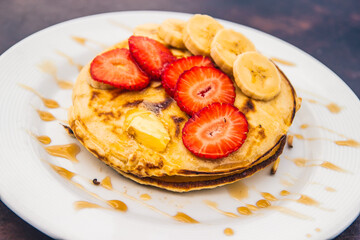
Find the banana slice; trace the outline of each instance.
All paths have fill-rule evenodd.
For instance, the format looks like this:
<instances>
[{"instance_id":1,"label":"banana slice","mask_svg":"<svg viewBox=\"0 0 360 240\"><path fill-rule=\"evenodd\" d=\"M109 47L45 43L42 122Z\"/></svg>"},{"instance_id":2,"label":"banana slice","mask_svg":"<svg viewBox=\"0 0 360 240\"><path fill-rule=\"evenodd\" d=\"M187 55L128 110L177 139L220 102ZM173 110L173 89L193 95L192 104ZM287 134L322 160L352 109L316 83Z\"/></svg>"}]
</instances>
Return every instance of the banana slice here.
<instances>
[{"instance_id":1,"label":"banana slice","mask_svg":"<svg viewBox=\"0 0 360 240\"><path fill-rule=\"evenodd\" d=\"M188 52L190 51L184 49L170 48L171 53L176 57L179 58L185 57L192 56L191 52Z\"/></svg>"},{"instance_id":2,"label":"banana slice","mask_svg":"<svg viewBox=\"0 0 360 240\"><path fill-rule=\"evenodd\" d=\"M144 24L142 24L137 26L133 31L133 35L138 36L143 36L148 37L157 41L161 43L166 46L168 46L159 35L159 30L160 24L148 23Z\"/></svg>"},{"instance_id":3,"label":"banana slice","mask_svg":"<svg viewBox=\"0 0 360 240\"><path fill-rule=\"evenodd\" d=\"M280 93L281 76L279 72L276 67L269 59L257 52L245 52L237 57L234 63L233 69L233 73L236 83L243 93L249 97L259 100L263 100L265 101L270 100Z\"/></svg>"},{"instance_id":4,"label":"banana slice","mask_svg":"<svg viewBox=\"0 0 360 240\"><path fill-rule=\"evenodd\" d=\"M185 26L183 33L183 41L186 47L189 51L195 55L201 55L210 56L210 51L211 43L214 37L219 30L224 27L214 19L208 15L204 15L196 14L188 20Z\"/></svg>"},{"instance_id":5,"label":"banana slice","mask_svg":"<svg viewBox=\"0 0 360 240\"><path fill-rule=\"evenodd\" d=\"M254 44L247 38L242 34L231 29L222 29L217 32L211 44L211 50L210 54L213 60L223 71L229 75L233 75L233 66L237 56L242 53L250 51L256 51Z\"/></svg>"},{"instance_id":6,"label":"banana slice","mask_svg":"<svg viewBox=\"0 0 360 240\"><path fill-rule=\"evenodd\" d=\"M182 20L176 19L168 19L161 23L159 27L159 29L158 33L160 37L164 42L173 47L182 49L186 48L183 41L182 36L183 29L186 23L187 22Z\"/></svg>"}]
</instances>

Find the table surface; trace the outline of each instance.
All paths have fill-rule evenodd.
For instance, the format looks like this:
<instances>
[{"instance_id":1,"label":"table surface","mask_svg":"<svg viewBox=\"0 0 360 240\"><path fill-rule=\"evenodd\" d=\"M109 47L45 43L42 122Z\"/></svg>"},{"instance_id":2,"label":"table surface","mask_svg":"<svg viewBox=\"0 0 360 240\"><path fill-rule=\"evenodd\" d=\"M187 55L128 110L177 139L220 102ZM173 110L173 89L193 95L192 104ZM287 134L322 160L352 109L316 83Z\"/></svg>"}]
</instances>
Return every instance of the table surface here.
<instances>
[{"instance_id":1,"label":"table surface","mask_svg":"<svg viewBox=\"0 0 360 240\"><path fill-rule=\"evenodd\" d=\"M102 1L92 0L69 0L55 1L43 0L1 0L0 5L0 55L14 44L31 34L54 24L78 17L100 13L116 11L141 10L158 10L208 14L212 16L249 26L260 30L280 38L300 48L322 62L338 75L355 93L359 98L360 94L360 10L360 1L356 0L341 1L331 0L324 0L316 1L306 0L290 1L272 0L270 5L268 0L249 1L225 0L221 1L217 0L153 0L149 1L143 0L106 0ZM0 239L51 239L21 219L0 201ZM341 240L360 239L360 216L351 226L335 239Z\"/></svg>"}]
</instances>

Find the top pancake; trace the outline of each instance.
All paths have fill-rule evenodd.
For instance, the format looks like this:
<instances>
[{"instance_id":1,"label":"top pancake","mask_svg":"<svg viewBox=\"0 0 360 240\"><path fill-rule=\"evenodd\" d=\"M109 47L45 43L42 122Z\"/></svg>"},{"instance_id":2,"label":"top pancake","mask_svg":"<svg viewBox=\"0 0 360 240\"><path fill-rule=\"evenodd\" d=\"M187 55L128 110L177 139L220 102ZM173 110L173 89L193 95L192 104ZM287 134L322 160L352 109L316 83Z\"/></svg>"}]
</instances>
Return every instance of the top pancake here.
<instances>
[{"instance_id":1,"label":"top pancake","mask_svg":"<svg viewBox=\"0 0 360 240\"><path fill-rule=\"evenodd\" d=\"M242 171L262 161L262 157L276 145L282 136L286 134L288 129L291 124L299 104L295 91L286 77L281 71L281 93L270 101L260 101L248 98L236 87L235 106L246 115L249 125L249 130L247 138L241 148L224 158L213 160L198 158L186 149L182 141L182 129L189 117L181 111L174 100L168 96L159 82L152 82L149 87L141 91L123 91L118 89L102 90L91 87L88 82L91 77L88 64L81 71L76 81L73 91L73 105L69 111L69 124L78 140L92 153L101 160L115 169L126 173L130 173L140 177L183 176L207 176L225 174L238 171ZM135 109L141 109L153 112L163 124L167 130L171 139L164 152L158 152L139 143L130 135L126 131L124 124L126 112Z\"/></svg>"}]
</instances>

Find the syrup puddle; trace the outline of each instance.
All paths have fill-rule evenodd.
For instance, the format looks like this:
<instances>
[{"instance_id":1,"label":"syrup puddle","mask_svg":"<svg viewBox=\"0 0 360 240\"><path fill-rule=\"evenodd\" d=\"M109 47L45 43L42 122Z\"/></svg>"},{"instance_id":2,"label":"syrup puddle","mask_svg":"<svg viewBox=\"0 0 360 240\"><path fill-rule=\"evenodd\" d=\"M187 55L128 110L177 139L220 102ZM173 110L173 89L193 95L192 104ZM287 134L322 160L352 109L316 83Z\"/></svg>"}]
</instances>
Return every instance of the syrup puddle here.
<instances>
[{"instance_id":1,"label":"syrup puddle","mask_svg":"<svg viewBox=\"0 0 360 240\"><path fill-rule=\"evenodd\" d=\"M75 62L71 57L64 53L60 51L56 51L57 54L63 57L67 60L69 64L74 66L78 69L79 73L83 67L82 65Z\"/></svg>"},{"instance_id":2,"label":"syrup puddle","mask_svg":"<svg viewBox=\"0 0 360 240\"><path fill-rule=\"evenodd\" d=\"M34 89L30 87L23 84L19 84L21 83L17 84L24 89L29 91L33 93L39 97L42 101L44 105L48 108L58 108L59 106L59 104L55 101L51 99L45 98L39 93Z\"/></svg>"},{"instance_id":3,"label":"syrup puddle","mask_svg":"<svg viewBox=\"0 0 360 240\"><path fill-rule=\"evenodd\" d=\"M59 87L63 89L72 89L73 85L73 83L68 81L62 80L60 80L57 76L57 68L53 62L49 60L45 61L44 61L38 65L39 69L45 73L51 75L56 82Z\"/></svg>"},{"instance_id":4,"label":"syrup puddle","mask_svg":"<svg viewBox=\"0 0 360 240\"><path fill-rule=\"evenodd\" d=\"M131 27L124 24L113 19L109 19L108 21L112 24L123 29L124 30L128 31L132 33L133 31L133 29Z\"/></svg>"},{"instance_id":5,"label":"syrup puddle","mask_svg":"<svg viewBox=\"0 0 360 240\"><path fill-rule=\"evenodd\" d=\"M103 43L99 42L98 41L86 38L77 36L70 36L72 37L70 38L79 44L86 47L87 43L91 43L99 46L103 48L109 48L109 46Z\"/></svg>"},{"instance_id":6,"label":"syrup puddle","mask_svg":"<svg viewBox=\"0 0 360 240\"><path fill-rule=\"evenodd\" d=\"M76 155L80 152L80 148L77 144L73 143L71 144L61 145L57 145L45 147L45 151L46 150L48 154L52 155L52 156L64 158L76 163L78 162L78 158L77 160Z\"/></svg>"},{"instance_id":7,"label":"syrup puddle","mask_svg":"<svg viewBox=\"0 0 360 240\"><path fill-rule=\"evenodd\" d=\"M284 60L279 58L274 57L270 57L270 61L271 60L278 63L288 66L295 66L295 63L293 63L289 61Z\"/></svg>"}]
</instances>

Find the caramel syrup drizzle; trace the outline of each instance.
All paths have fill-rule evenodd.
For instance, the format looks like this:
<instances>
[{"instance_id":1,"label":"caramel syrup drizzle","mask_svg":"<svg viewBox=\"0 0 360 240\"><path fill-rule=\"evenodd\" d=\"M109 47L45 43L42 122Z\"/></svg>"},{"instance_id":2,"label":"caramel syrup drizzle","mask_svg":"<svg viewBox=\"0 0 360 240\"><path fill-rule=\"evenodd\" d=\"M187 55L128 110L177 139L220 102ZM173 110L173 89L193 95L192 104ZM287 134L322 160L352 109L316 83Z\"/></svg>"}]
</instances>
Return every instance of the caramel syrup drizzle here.
<instances>
[{"instance_id":1,"label":"caramel syrup drizzle","mask_svg":"<svg viewBox=\"0 0 360 240\"><path fill-rule=\"evenodd\" d=\"M286 199L279 199L270 193L264 192L259 192L264 199L257 200L256 205L246 204L237 208L237 212L241 215L247 216L253 214L253 212L262 209L270 209L275 210L287 215L301 219L307 220L312 218L285 207L279 206L272 206L271 203L272 202L283 200L288 200ZM248 188L245 184L241 183L241 184L233 185L234 187L227 188L231 197L240 201L248 196ZM209 201L206 202L206 204L213 209L221 213L226 216L230 217L234 217L232 213L229 215L228 213L221 210L217 208L217 203ZM283 190L280 192L280 196L287 196L291 194L288 190ZM238 185L240 194L240 199L237 194L236 187ZM245 189L246 194L240 193ZM236 214L235 217L239 217Z\"/></svg>"},{"instance_id":2,"label":"caramel syrup drizzle","mask_svg":"<svg viewBox=\"0 0 360 240\"><path fill-rule=\"evenodd\" d=\"M348 171L330 162L326 161L321 162L323 163L317 164L311 162L316 162L321 161L323 160L311 160L303 158L297 158L291 159L287 157L284 158L287 159L293 162L296 166L301 167L309 167L320 166L320 167L335 171L340 172L348 172ZM310 163L312 164L307 164Z\"/></svg>"},{"instance_id":3,"label":"caramel syrup drizzle","mask_svg":"<svg viewBox=\"0 0 360 240\"><path fill-rule=\"evenodd\" d=\"M218 204L215 202L208 200L203 200L203 201L207 206L216 211L228 217L236 218L240 216L238 215L237 215L231 212L227 212L222 210L218 208Z\"/></svg>"},{"instance_id":4,"label":"caramel syrup drizzle","mask_svg":"<svg viewBox=\"0 0 360 240\"><path fill-rule=\"evenodd\" d=\"M270 57L270 61L271 60L278 63L288 66L295 66L295 63L289 61L274 57Z\"/></svg>"},{"instance_id":5,"label":"caramel syrup drizzle","mask_svg":"<svg viewBox=\"0 0 360 240\"><path fill-rule=\"evenodd\" d=\"M27 131L29 134L31 136L38 140L39 142L45 145L47 145L51 143L51 138L45 135L41 135L39 136L35 134L30 131Z\"/></svg>"},{"instance_id":6,"label":"caramel syrup drizzle","mask_svg":"<svg viewBox=\"0 0 360 240\"><path fill-rule=\"evenodd\" d=\"M45 121L49 122L47 121L52 121L56 120L56 117L51 113L46 111L42 111L37 109L36 110L41 120Z\"/></svg>"},{"instance_id":7,"label":"caramel syrup drizzle","mask_svg":"<svg viewBox=\"0 0 360 240\"><path fill-rule=\"evenodd\" d=\"M39 97L42 101L44 105L48 108L58 108L60 106L56 101L51 99L45 98L39 93L34 89L30 87L23 84L20 84L19 82L19 86L33 93Z\"/></svg>"},{"instance_id":8,"label":"caramel syrup drizzle","mask_svg":"<svg viewBox=\"0 0 360 240\"><path fill-rule=\"evenodd\" d=\"M77 174L66 169L65 168L48 163L56 173L57 173L64 178L68 180L75 186L81 189L89 194L94 197L104 202L115 210L125 212L128 210L127 205L123 202L119 200L106 200L94 193L87 190L85 187L78 183L72 180ZM90 203L82 201L78 202L75 202L75 207L78 209L82 209L86 207L88 207L93 208L99 206L96 204Z\"/></svg>"},{"instance_id":9,"label":"caramel syrup drizzle","mask_svg":"<svg viewBox=\"0 0 360 240\"><path fill-rule=\"evenodd\" d=\"M131 27L124 24L113 19L109 19L108 21L112 24L123 29L124 30L128 31L132 33L133 31L133 29Z\"/></svg>"},{"instance_id":10,"label":"caramel syrup drizzle","mask_svg":"<svg viewBox=\"0 0 360 240\"><path fill-rule=\"evenodd\" d=\"M334 114L337 114L341 112L342 108L342 107L337 104L333 102L332 102L325 104L320 102L316 100L303 98L301 99L308 101L309 103L321 105L327 108L328 111Z\"/></svg>"},{"instance_id":11,"label":"caramel syrup drizzle","mask_svg":"<svg viewBox=\"0 0 360 240\"><path fill-rule=\"evenodd\" d=\"M358 148L360 147L360 143L357 141L346 136L331 129L321 126L311 125L307 124L303 124L299 127L302 129L306 129L311 127L318 128L337 135L340 137L346 139L344 140L340 140L334 141L334 143L340 146L354 147ZM301 134L299 139L305 139L301 136ZM327 140L333 141L334 140L326 139Z\"/></svg>"},{"instance_id":12,"label":"caramel syrup drizzle","mask_svg":"<svg viewBox=\"0 0 360 240\"><path fill-rule=\"evenodd\" d=\"M69 64L75 66L78 70L80 73L81 69L82 71L83 65L77 63L69 56L61 51L56 51L57 54L63 57L67 60Z\"/></svg>"},{"instance_id":13,"label":"caramel syrup drizzle","mask_svg":"<svg viewBox=\"0 0 360 240\"><path fill-rule=\"evenodd\" d=\"M100 186L108 190L116 192L126 197L131 200L138 202L154 211L178 221L186 223L199 223L199 222L186 214L182 212L178 212L173 216L162 211L147 203L129 195L125 192L117 191L119 190L114 189L111 182L111 178L108 176L101 181ZM123 211L127 211L127 207L126 204L119 200L106 200L102 198L98 195L94 193L89 191L83 186L71 180L75 175L79 175L71 172L61 167L56 166L55 170L59 174L72 182L74 185L83 190L92 196L100 200L105 202L115 210ZM75 202L75 207L84 206L88 206L83 201L79 201L81 203ZM88 179L87 180L92 182L92 180Z\"/></svg>"},{"instance_id":14,"label":"caramel syrup drizzle","mask_svg":"<svg viewBox=\"0 0 360 240\"><path fill-rule=\"evenodd\" d=\"M58 86L62 89L72 89L73 85L73 83L71 82L59 79L57 75L57 68L53 62L49 60L45 61L44 61L38 65L39 69L45 73L51 75L56 82Z\"/></svg>"},{"instance_id":15,"label":"caramel syrup drizzle","mask_svg":"<svg viewBox=\"0 0 360 240\"><path fill-rule=\"evenodd\" d=\"M103 48L108 48L109 46L103 43L99 42L95 40L90 39L78 36L70 36L72 37L70 38L79 44L86 47L87 43L92 43L99 46Z\"/></svg>"}]
</instances>

